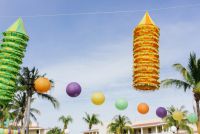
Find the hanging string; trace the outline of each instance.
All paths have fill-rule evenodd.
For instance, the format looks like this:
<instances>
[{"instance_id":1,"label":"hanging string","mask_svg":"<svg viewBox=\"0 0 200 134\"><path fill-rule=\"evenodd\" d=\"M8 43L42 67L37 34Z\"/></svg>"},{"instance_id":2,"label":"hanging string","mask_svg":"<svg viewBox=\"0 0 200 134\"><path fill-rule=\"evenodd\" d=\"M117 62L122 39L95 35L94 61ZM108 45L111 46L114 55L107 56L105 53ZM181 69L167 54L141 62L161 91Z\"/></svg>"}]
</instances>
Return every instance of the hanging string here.
<instances>
[{"instance_id":1,"label":"hanging string","mask_svg":"<svg viewBox=\"0 0 200 134\"><path fill-rule=\"evenodd\" d=\"M44 14L32 15L28 15L22 16L24 15L14 16L0 16L0 18L15 18L20 16L24 18L30 18L45 17L51 17L66 16L73 16L88 15L96 15L111 14L116 14L129 13L144 12L148 10L149 11L155 11L166 10L173 9L186 8L190 8L199 7L200 5L200 3L196 3L198 4L184 5L177 6L167 7L161 8L140 10L133 10L111 11L94 12L88 12L72 13L68 13L52 14Z\"/></svg>"}]
</instances>

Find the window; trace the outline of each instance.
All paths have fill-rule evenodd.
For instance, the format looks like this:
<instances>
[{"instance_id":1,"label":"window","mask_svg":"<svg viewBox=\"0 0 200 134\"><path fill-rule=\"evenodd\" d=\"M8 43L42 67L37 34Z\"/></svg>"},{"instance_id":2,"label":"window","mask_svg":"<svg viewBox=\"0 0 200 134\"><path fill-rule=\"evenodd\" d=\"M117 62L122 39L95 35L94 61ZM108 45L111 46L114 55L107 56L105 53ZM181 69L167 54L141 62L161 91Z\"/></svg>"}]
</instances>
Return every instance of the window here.
<instances>
[{"instance_id":1,"label":"window","mask_svg":"<svg viewBox=\"0 0 200 134\"><path fill-rule=\"evenodd\" d=\"M148 133L152 133L152 129L150 128L148 128Z\"/></svg>"},{"instance_id":2,"label":"window","mask_svg":"<svg viewBox=\"0 0 200 134\"><path fill-rule=\"evenodd\" d=\"M134 134L137 134L137 130L135 128L134 130Z\"/></svg>"},{"instance_id":3,"label":"window","mask_svg":"<svg viewBox=\"0 0 200 134\"><path fill-rule=\"evenodd\" d=\"M138 134L141 134L141 130L140 128Z\"/></svg>"},{"instance_id":4,"label":"window","mask_svg":"<svg viewBox=\"0 0 200 134\"><path fill-rule=\"evenodd\" d=\"M134 134L141 134L141 129L134 129Z\"/></svg>"},{"instance_id":5,"label":"window","mask_svg":"<svg viewBox=\"0 0 200 134\"><path fill-rule=\"evenodd\" d=\"M158 126L157 129L158 127L158 132L162 132L162 126Z\"/></svg>"}]
</instances>

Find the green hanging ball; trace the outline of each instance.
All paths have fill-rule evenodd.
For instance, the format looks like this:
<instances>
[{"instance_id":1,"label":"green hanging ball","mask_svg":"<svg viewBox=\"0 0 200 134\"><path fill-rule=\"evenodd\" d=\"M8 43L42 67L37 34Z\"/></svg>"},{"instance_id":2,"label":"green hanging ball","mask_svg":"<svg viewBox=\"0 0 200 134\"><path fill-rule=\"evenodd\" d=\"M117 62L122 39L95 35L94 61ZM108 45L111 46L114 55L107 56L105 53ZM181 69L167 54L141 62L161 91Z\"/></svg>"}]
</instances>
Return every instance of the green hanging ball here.
<instances>
[{"instance_id":1,"label":"green hanging ball","mask_svg":"<svg viewBox=\"0 0 200 134\"><path fill-rule=\"evenodd\" d=\"M125 110L128 106L128 102L124 99L121 98L119 99L115 102L115 107L119 110Z\"/></svg>"},{"instance_id":2,"label":"green hanging ball","mask_svg":"<svg viewBox=\"0 0 200 134\"><path fill-rule=\"evenodd\" d=\"M192 113L188 115L187 118L190 123L196 123L198 120L198 118L196 114L194 113Z\"/></svg>"}]
</instances>

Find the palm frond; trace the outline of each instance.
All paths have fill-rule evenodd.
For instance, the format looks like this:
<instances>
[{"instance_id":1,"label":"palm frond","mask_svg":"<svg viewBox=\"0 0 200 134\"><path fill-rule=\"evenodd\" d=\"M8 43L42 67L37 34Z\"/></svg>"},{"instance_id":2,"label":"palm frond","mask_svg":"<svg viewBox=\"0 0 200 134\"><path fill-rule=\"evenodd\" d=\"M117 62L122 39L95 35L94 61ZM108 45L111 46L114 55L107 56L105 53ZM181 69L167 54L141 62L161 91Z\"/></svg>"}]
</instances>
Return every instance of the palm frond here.
<instances>
[{"instance_id":1,"label":"palm frond","mask_svg":"<svg viewBox=\"0 0 200 134\"><path fill-rule=\"evenodd\" d=\"M91 129L93 125L101 124L102 125L103 124L102 121L100 121L97 114L94 114L90 115L87 113L84 114L87 116L83 117L83 119L88 125L89 131Z\"/></svg>"},{"instance_id":2,"label":"palm frond","mask_svg":"<svg viewBox=\"0 0 200 134\"><path fill-rule=\"evenodd\" d=\"M62 114L61 118L60 116L58 120L60 121L64 121L65 118Z\"/></svg>"},{"instance_id":3,"label":"palm frond","mask_svg":"<svg viewBox=\"0 0 200 134\"><path fill-rule=\"evenodd\" d=\"M35 121L37 122L37 120L36 116L32 113L30 113L30 117Z\"/></svg>"},{"instance_id":4,"label":"palm frond","mask_svg":"<svg viewBox=\"0 0 200 134\"><path fill-rule=\"evenodd\" d=\"M182 74L183 78L191 85L195 84L194 83L194 81L192 77L189 73L186 68L181 65L182 64L176 63L178 64L174 64L173 67Z\"/></svg>"},{"instance_id":5,"label":"palm frond","mask_svg":"<svg viewBox=\"0 0 200 134\"><path fill-rule=\"evenodd\" d=\"M85 113L86 117L83 117L83 120L87 123L89 123L91 119L89 114L87 113Z\"/></svg>"},{"instance_id":6,"label":"palm frond","mask_svg":"<svg viewBox=\"0 0 200 134\"><path fill-rule=\"evenodd\" d=\"M49 100L54 107L55 108L59 108L59 103L57 99L52 96L48 94L44 94L38 93L38 97L41 97L43 99Z\"/></svg>"},{"instance_id":7,"label":"palm frond","mask_svg":"<svg viewBox=\"0 0 200 134\"><path fill-rule=\"evenodd\" d=\"M126 126L123 128L127 133L128 134L129 131L129 134L134 134L134 129L130 126Z\"/></svg>"},{"instance_id":8,"label":"palm frond","mask_svg":"<svg viewBox=\"0 0 200 134\"><path fill-rule=\"evenodd\" d=\"M189 134L194 134L194 132L192 128L186 124L180 124L180 128L187 131L188 133Z\"/></svg>"},{"instance_id":9,"label":"palm frond","mask_svg":"<svg viewBox=\"0 0 200 134\"><path fill-rule=\"evenodd\" d=\"M39 115L42 113L37 109L33 108L31 108L30 111L31 113L35 113Z\"/></svg>"},{"instance_id":10,"label":"palm frond","mask_svg":"<svg viewBox=\"0 0 200 134\"><path fill-rule=\"evenodd\" d=\"M189 133L187 134L193 134L193 130L192 129L188 124L189 123L187 119L186 118L188 112L189 111L185 110L184 106L182 106L179 108L173 107L175 106L171 106L167 108L168 113L166 117L163 119L166 123L165 127L164 125L165 129L168 128L172 127L170 126L175 126L179 128L180 129L185 130ZM172 115L174 114L172 113L176 111L178 111L183 113L184 118L180 121L178 121L174 120Z\"/></svg>"},{"instance_id":11,"label":"palm frond","mask_svg":"<svg viewBox=\"0 0 200 134\"><path fill-rule=\"evenodd\" d=\"M130 134L133 134L134 133L133 129L129 126L127 125L131 125L131 123L128 117L119 115L116 115L112 120L112 121L107 127L107 131L111 133L120 134L126 132L124 133L128 133L129 130Z\"/></svg>"},{"instance_id":12,"label":"palm frond","mask_svg":"<svg viewBox=\"0 0 200 134\"><path fill-rule=\"evenodd\" d=\"M194 91L193 92L198 94L195 95L199 95L200 91L200 82L198 82L193 89Z\"/></svg>"},{"instance_id":13,"label":"palm frond","mask_svg":"<svg viewBox=\"0 0 200 134\"><path fill-rule=\"evenodd\" d=\"M191 85L188 83L184 81L175 79L166 79L162 81L161 80L161 84L164 88L165 87L175 86L177 88L183 88L185 92L187 89L191 89Z\"/></svg>"},{"instance_id":14,"label":"palm frond","mask_svg":"<svg viewBox=\"0 0 200 134\"><path fill-rule=\"evenodd\" d=\"M195 82L196 83L200 81L199 75L200 73L200 69L199 71L196 58L196 54L194 53L190 53L189 61L188 66L189 71Z\"/></svg>"}]
</instances>

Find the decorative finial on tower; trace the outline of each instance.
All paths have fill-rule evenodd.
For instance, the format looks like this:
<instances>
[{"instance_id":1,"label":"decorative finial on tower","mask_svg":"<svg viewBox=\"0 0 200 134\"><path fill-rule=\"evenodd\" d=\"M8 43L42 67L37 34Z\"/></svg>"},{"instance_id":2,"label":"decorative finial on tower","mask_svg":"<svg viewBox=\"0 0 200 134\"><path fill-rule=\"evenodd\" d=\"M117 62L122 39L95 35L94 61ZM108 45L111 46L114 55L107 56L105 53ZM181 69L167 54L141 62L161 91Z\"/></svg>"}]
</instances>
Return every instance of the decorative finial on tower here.
<instances>
[{"instance_id":1,"label":"decorative finial on tower","mask_svg":"<svg viewBox=\"0 0 200 134\"><path fill-rule=\"evenodd\" d=\"M138 25L155 25L154 21L152 20L148 12L147 10L144 16Z\"/></svg>"},{"instance_id":2,"label":"decorative finial on tower","mask_svg":"<svg viewBox=\"0 0 200 134\"><path fill-rule=\"evenodd\" d=\"M27 35L24 25L23 21L20 17L5 31L10 32L16 32L21 33Z\"/></svg>"}]
</instances>

